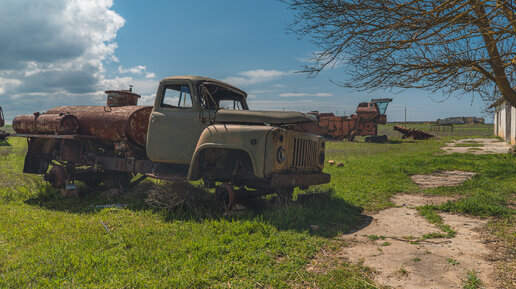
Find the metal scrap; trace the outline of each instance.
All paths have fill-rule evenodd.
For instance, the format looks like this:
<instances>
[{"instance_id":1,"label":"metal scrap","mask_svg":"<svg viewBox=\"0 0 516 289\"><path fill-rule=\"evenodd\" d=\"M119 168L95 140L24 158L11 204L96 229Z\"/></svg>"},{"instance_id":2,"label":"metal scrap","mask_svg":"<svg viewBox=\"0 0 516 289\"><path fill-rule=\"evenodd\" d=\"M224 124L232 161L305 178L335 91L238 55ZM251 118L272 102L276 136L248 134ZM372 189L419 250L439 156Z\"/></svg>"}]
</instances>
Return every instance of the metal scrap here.
<instances>
[{"instance_id":1,"label":"metal scrap","mask_svg":"<svg viewBox=\"0 0 516 289\"><path fill-rule=\"evenodd\" d=\"M426 140L435 136L431 134L418 129L411 129L396 125L393 129L403 134L403 138L407 138L411 137L415 140Z\"/></svg>"}]
</instances>

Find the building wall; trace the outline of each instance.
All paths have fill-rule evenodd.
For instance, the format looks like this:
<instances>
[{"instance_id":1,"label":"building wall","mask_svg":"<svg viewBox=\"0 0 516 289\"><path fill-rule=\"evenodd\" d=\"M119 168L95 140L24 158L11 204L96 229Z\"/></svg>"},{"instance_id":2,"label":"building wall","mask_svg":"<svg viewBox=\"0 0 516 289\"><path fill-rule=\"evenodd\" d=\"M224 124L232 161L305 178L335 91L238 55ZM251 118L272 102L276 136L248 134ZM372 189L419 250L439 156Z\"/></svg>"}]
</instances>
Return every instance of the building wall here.
<instances>
[{"instance_id":1,"label":"building wall","mask_svg":"<svg viewBox=\"0 0 516 289\"><path fill-rule=\"evenodd\" d=\"M497 118L497 127L496 132L495 132L497 136L502 138L505 139L506 129L505 130L506 124L506 119L505 102L501 105L497 106L496 111L495 117Z\"/></svg>"},{"instance_id":2,"label":"building wall","mask_svg":"<svg viewBox=\"0 0 516 289\"><path fill-rule=\"evenodd\" d=\"M516 107L511 107L511 136L510 141L511 145L516 145Z\"/></svg>"},{"instance_id":3,"label":"building wall","mask_svg":"<svg viewBox=\"0 0 516 289\"><path fill-rule=\"evenodd\" d=\"M498 136L498 130L499 132L498 125L499 121L498 120L498 109L496 106L494 116L494 135L497 136Z\"/></svg>"},{"instance_id":4,"label":"building wall","mask_svg":"<svg viewBox=\"0 0 516 289\"><path fill-rule=\"evenodd\" d=\"M495 107L494 124L494 134L499 137L500 137L509 142L513 145L516 145L516 107L509 106L511 107L506 106L505 102ZM510 119L511 123L507 123L507 109L510 109L510 113L511 115ZM507 135L507 127L510 126L510 136Z\"/></svg>"}]
</instances>

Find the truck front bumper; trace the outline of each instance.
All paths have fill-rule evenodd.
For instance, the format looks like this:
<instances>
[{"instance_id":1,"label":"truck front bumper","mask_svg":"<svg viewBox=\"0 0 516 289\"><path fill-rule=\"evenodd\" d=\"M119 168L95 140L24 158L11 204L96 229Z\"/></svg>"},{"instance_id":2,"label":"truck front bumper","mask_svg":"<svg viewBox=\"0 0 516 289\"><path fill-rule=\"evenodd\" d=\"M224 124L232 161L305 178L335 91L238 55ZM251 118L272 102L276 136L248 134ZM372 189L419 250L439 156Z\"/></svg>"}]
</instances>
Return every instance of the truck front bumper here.
<instances>
[{"instance_id":1,"label":"truck front bumper","mask_svg":"<svg viewBox=\"0 0 516 289\"><path fill-rule=\"evenodd\" d=\"M330 181L330 174L322 173L318 173L316 174L275 174L272 176L270 185L272 188L291 187L299 187L329 183Z\"/></svg>"}]
</instances>

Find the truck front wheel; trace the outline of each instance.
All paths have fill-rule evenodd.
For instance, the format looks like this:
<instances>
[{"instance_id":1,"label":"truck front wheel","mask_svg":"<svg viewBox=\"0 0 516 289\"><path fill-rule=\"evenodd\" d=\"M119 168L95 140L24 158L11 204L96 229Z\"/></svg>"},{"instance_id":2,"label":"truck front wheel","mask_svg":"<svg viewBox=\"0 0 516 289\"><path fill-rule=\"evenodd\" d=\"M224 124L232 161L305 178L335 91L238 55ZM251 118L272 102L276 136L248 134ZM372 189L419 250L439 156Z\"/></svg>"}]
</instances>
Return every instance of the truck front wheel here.
<instances>
[{"instance_id":1,"label":"truck front wheel","mask_svg":"<svg viewBox=\"0 0 516 289\"><path fill-rule=\"evenodd\" d=\"M277 195L277 200L278 204L283 205L288 204L292 202L292 200L294 189L293 187L290 187L286 188L277 188L272 191Z\"/></svg>"}]
</instances>

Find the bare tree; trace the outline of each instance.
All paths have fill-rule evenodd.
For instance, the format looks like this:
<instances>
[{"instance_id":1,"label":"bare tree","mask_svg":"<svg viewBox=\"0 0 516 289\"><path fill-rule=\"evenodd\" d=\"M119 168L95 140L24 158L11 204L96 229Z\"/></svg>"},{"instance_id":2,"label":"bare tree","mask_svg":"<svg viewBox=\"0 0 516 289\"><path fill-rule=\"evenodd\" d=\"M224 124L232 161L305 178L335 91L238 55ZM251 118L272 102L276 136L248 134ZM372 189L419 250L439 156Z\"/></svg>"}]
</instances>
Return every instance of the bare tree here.
<instances>
[{"instance_id":1,"label":"bare tree","mask_svg":"<svg viewBox=\"0 0 516 289\"><path fill-rule=\"evenodd\" d=\"M346 86L364 89L393 88L421 88L436 91L443 90L449 92L476 92L485 100L492 100L502 96L516 106L515 74L516 62L516 11L515 0L468 0L464 1L400 0L284 0L295 13L296 20L289 28L296 33L308 38L320 48L313 53L313 65L305 66L303 71L315 76L326 67L337 64L346 65L350 74L349 79L339 83Z\"/></svg>"}]
</instances>

